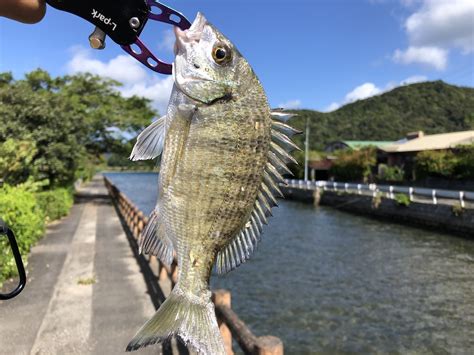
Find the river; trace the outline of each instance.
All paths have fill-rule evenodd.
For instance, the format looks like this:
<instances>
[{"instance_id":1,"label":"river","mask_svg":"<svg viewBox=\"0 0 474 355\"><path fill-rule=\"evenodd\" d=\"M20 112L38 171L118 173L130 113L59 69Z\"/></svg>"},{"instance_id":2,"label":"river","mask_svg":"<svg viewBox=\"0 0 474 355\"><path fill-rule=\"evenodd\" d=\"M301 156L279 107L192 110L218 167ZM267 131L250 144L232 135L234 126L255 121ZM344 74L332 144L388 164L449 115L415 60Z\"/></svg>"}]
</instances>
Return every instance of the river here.
<instances>
[{"instance_id":1,"label":"river","mask_svg":"<svg viewBox=\"0 0 474 355\"><path fill-rule=\"evenodd\" d=\"M232 307L257 336L273 335L283 339L286 354L342 353L445 353L466 354L474 352L474 242L446 234L382 222L341 212L336 210L289 201L282 201L264 231L263 239L251 260L223 278L213 276L212 283L213 288L226 288L232 292ZM114 173L107 176L146 213L151 212L156 200L157 174Z\"/></svg>"}]
</instances>

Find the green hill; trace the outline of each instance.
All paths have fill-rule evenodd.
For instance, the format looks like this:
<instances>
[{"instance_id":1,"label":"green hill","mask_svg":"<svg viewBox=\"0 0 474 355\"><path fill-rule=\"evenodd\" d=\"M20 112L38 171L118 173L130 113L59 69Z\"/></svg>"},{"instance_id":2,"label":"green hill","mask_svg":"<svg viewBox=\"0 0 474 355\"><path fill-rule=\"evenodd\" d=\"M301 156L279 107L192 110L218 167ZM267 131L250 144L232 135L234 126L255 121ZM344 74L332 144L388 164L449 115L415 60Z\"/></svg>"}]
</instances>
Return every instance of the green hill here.
<instances>
[{"instance_id":1,"label":"green hill","mask_svg":"<svg viewBox=\"0 0 474 355\"><path fill-rule=\"evenodd\" d=\"M327 143L337 140L397 140L405 136L408 132L421 130L428 134L441 133L474 129L474 88L460 87L447 84L441 81L434 81L399 87L381 95L358 101L344 106L333 112L325 113L309 110L291 110L299 115L290 120L290 124L303 131L308 117L309 118L310 132L310 143L311 149L322 149ZM304 139L304 134L294 138L301 147Z\"/></svg>"}]
</instances>

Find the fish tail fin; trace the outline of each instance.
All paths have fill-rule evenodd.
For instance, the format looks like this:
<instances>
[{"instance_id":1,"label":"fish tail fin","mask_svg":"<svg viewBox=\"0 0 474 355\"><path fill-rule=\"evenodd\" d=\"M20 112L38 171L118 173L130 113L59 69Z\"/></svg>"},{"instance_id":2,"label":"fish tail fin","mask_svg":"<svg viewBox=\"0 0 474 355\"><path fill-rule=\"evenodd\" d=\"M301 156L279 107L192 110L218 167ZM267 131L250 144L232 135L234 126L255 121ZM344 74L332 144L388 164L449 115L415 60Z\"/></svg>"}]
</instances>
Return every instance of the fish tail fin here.
<instances>
[{"instance_id":1,"label":"fish tail fin","mask_svg":"<svg viewBox=\"0 0 474 355\"><path fill-rule=\"evenodd\" d=\"M161 342L170 338L174 335L178 336L186 345L189 345L202 354L222 355L226 354L222 338L218 326L214 306L209 295L206 299L185 293L180 290L177 285L170 295L160 307L153 317L145 323L128 345L126 351L132 351L153 344Z\"/></svg>"}]
</instances>

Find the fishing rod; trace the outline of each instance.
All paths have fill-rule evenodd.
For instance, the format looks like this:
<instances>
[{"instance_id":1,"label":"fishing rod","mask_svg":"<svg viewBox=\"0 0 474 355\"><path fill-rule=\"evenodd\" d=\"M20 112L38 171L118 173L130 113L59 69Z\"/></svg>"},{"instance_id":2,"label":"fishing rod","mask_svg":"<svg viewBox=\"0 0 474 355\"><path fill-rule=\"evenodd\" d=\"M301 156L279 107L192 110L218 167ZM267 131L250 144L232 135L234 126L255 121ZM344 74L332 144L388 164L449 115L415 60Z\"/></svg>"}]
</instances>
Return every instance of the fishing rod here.
<instances>
[{"instance_id":1,"label":"fishing rod","mask_svg":"<svg viewBox=\"0 0 474 355\"><path fill-rule=\"evenodd\" d=\"M26 275L25 270L16 240L15 236L13 232L4 221L0 217L0 238L5 236L8 238L11 249L13 253L19 276L19 283L15 289L9 293L5 294L0 294L0 300L6 300L11 299L17 296L24 289L26 282Z\"/></svg>"}]
</instances>

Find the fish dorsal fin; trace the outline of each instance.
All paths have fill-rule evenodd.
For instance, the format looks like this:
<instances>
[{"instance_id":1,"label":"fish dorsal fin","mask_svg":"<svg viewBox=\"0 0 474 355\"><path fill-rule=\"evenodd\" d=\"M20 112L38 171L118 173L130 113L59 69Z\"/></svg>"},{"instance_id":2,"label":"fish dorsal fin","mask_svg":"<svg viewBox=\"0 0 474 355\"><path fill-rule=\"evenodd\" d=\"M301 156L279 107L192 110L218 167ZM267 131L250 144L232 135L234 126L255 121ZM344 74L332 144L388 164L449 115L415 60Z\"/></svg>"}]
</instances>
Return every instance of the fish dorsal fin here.
<instances>
[{"instance_id":1,"label":"fish dorsal fin","mask_svg":"<svg viewBox=\"0 0 474 355\"><path fill-rule=\"evenodd\" d=\"M299 132L287 125L274 122L272 130L272 140L271 148L268 154L268 160L263 175L263 180L259 189L256 200L248 221L229 244L218 253L216 264L216 269L219 275L228 273L249 259L260 241L263 228L268 222L268 217L271 216L271 209L277 205L276 197L284 197L279 187L280 183L286 183L282 174L290 174L291 172L286 165L289 162L296 162L289 152L295 149L299 149L290 139L287 135L292 135Z\"/></svg>"},{"instance_id":2,"label":"fish dorsal fin","mask_svg":"<svg viewBox=\"0 0 474 355\"><path fill-rule=\"evenodd\" d=\"M146 160L153 159L161 155L163 149L165 134L165 123L167 116L165 115L154 122L149 126L142 132L140 134L130 156L130 160L134 161L141 160Z\"/></svg>"},{"instance_id":3,"label":"fish dorsal fin","mask_svg":"<svg viewBox=\"0 0 474 355\"><path fill-rule=\"evenodd\" d=\"M285 122L291 118L297 116L296 114L286 112L283 110L272 110L271 113L272 117L274 120L285 121Z\"/></svg>"},{"instance_id":4,"label":"fish dorsal fin","mask_svg":"<svg viewBox=\"0 0 474 355\"><path fill-rule=\"evenodd\" d=\"M141 235L139 241L139 252L141 253L153 255L157 256L163 263L169 266L172 264L174 256L174 249L171 241L164 232L163 224L160 218L158 209L156 209L150 214L148 222Z\"/></svg>"}]
</instances>

